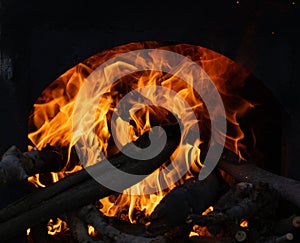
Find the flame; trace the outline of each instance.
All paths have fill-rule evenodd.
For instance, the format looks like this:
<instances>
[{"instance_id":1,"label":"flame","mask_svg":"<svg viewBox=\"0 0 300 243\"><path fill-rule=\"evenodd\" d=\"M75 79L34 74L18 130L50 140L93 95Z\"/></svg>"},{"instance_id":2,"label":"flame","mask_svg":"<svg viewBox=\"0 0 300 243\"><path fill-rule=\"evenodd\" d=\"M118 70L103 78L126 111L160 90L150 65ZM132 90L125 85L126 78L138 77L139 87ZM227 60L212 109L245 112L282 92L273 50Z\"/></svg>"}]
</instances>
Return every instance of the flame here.
<instances>
[{"instance_id":1,"label":"flame","mask_svg":"<svg viewBox=\"0 0 300 243\"><path fill-rule=\"evenodd\" d=\"M94 227L92 225L88 225L88 234L91 236L96 236L96 232Z\"/></svg>"},{"instance_id":2,"label":"flame","mask_svg":"<svg viewBox=\"0 0 300 243\"><path fill-rule=\"evenodd\" d=\"M214 210L213 206L208 207L204 212L202 212L203 217L204 216L213 211Z\"/></svg>"},{"instance_id":3,"label":"flame","mask_svg":"<svg viewBox=\"0 0 300 243\"><path fill-rule=\"evenodd\" d=\"M39 177L41 176L38 174L31 176L28 178L28 182L29 182L35 186L36 188L41 187L46 187L42 182L41 184Z\"/></svg>"},{"instance_id":4,"label":"flame","mask_svg":"<svg viewBox=\"0 0 300 243\"><path fill-rule=\"evenodd\" d=\"M80 89L87 78L97 67L113 57L129 51L150 48L157 48L176 52L191 59L202 67L214 83L222 98L226 109L226 117L228 124L225 146L238 154L246 147L239 142L244 138L244 134L239 125L238 119L254 107L252 103L234 93L234 91L243 87L249 74L246 70L224 56L203 47L184 44L169 45L165 46L159 42L149 41L150 42L131 43L103 51L83 61L59 77L44 90L33 106L33 111L29 118L29 132L28 137L32 144L28 148L42 149L48 145L57 146L68 146L70 155L71 149L81 136L85 136L89 141L92 128L96 131L99 148L105 156L110 156L119 151L111 138L111 129L115 129L118 141L121 145L136 139L151 128L151 118L156 117L158 122L168 120L168 114L164 111L150 108L132 109L126 114L120 114L117 120L112 123L111 116L120 100L129 92L138 88L149 87L143 94L142 101L147 99L154 103L159 99L164 99L165 103L174 108L180 119L189 121L187 129L200 129L201 138L193 144L185 143L180 151L175 151L173 155L179 155L184 165L193 164L191 168L179 182L173 179L175 172L169 173L163 178L158 177L155 172L147 179L128 189L118 196L104 198L100 200L103 206L101 210L106 216L116 216L126 211L131 222L136 222L134 214L138 211L144 212L146 216L150 215L156 206L167 193L176 186L194 175L201 168L199 143L209 142L210 122L213 118L208 115L205 105L199 96L194 92L193 87L179 79L178 77L155 70L134 73L121 78L112 87L108 87L101 99L95 117L93 113L94 127L80 126L80 119L88 115L87 110L83 108L77 118L73 116L74 106ZM157 86L168 88L176 93L187 102L197 116L197 120L192 120L179 99L168 99L168 94L158 94ZM132 192L139 192L164 181L170 181L172 186L165 190L158 188L157 193L140 196L132 195ZM76 167L67 166L73 162L69 160L65 170L58 173L52 173L52 181L56 182L69 174L81 169L81 165ZM37 175L30 178L31 182L43 187ZM112 75L110 66L105 69L106 79ZM76 135L72 132L74 118L77 122ZM136 62L142 65L143 60L137 57ZM56 230L55 226L51 226L50 234ZM129 116L133 123L125 121ZM186 74L192 77L188 70L184 70ZM87 105L87 104L76 103L84 107ZM91 158L98 156L92 153ZM167 62L160 65L168 65Z\"/></svg>"},{"instance_id":5,"label":"flame","mask_svg":"<svg viewBox=\"0 0 300 243\"><path fill-rule=\"evenodd\" d=\"M55 235L60 232L64 231L68 229L67 224L66 222L58 218L54 221L53 219L50 219L47 225L48 230L48 234L51 235Z\"/></svg>"},{"instance_id":6,"label":"flame","mask_svg":"<svg viewBox=\"0 0 300 243\"><path fill-rule=\"evenodd\" d=\"M248 227L248 221L247 220L243 220L240 222L240 226L246 228L244 227Z\"/></svg>"}]
</instances>

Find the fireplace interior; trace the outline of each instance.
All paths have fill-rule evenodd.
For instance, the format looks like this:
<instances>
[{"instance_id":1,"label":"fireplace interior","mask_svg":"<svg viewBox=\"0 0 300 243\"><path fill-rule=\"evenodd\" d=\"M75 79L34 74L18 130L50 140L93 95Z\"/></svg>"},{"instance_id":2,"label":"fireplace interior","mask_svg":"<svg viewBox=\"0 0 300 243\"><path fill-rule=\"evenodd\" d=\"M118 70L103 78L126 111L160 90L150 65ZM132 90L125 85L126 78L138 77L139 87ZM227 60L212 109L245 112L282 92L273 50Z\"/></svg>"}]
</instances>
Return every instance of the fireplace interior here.
<instances>
[{"instance_id":1,"label":"fireplace interior","mask_svg":"<svg viewBox=\"0 0 300 243\"><path fill-rule=\"evenodd\" d=\"M181 5L167 2L142 6L124 2L107 2L108 6L97 7L91 2L75 4L71 1L44 3L1 0L0 46L0 105L2 113L0 153L4 154L13 144L24 154L32 144L28 136L30 132L30 119L34 105L43 92L59 77L70 69L98 53L132 43L147 43L151 41L167 48L178 45L184 45L205 48L229 59L235 65L239 65L250 73L245 86L238 94L256 103L255 109L237 121L246 136L240 141L252 149L239 157L225 149L221 158L224 163L212 176L217 182L206 181L211 189L218 184L219 200L211 200L212 204L201 206L208 210L201 212L188 212L188 219L185 212L202 204L204 199L198 195L206 192L202 182L188 181L187 186L175 188L175 192L167 194L160 205L148 219L142 212L135 212L134 220L125 213L119 212L118 217L99 214L104 205L98 204L82 207L53 219L49 222L40 223L31 228L30 233L16 231L14 237L10 238L6 242L123 242L115 236L120 234L125 242L299 242L299 208L288 199L276 194L267 184L247 180L247 175L239 171L233 174L227 163L241 163L241 157L267 172L298 183L300 179L299 160L300 111L297 100L298 96L297 67L299 63L298 54L297 20L300 10L296 1L225 1L209 2L198 4L185 2ZM0 184L0 205L2 209L37 190L32 183ZM242 218L238 223L229 224L224 215L232 215L225 210L232 207L231 203L236 203L246 208L242 213L257 213L257 217L248 221ZM275 225L265 238L262 232L263 226L270 223L270 217L277 220ZM53 183L51 173L43 173L40 181L49 185ZM186 198L192 190L194 203L180 206L180 201ZM0 210L0 224L5 224L5 212ZM252 175L265 176L255 169ZM110 200L117 200L117 194L111 194ZM205 157L205 143L200 154ZM258 198L254 207L248 203ZM238 71L233 80L241 79ZM30 206L25 203L23 208L29 210ZM97 227L106 233L97 232ZM103 222L97 219L98 213ZM162 213L168 217L161 217Z\"/></svg>"}]
</instances>

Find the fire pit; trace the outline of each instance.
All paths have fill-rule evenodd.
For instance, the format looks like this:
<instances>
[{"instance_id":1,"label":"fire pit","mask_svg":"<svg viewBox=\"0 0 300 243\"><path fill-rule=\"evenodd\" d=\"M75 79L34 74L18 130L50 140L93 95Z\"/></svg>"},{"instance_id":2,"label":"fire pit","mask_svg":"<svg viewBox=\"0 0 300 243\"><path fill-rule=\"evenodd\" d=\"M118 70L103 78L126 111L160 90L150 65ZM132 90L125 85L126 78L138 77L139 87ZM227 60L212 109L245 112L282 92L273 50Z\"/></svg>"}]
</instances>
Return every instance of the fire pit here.
<instances>
[{"instance_id":1,"label":"fire pit","mask_svg":"<svg viewBox=\"0 0 300 243\"><path fill-rule=\"evenodd\" d=\"M29 119L28 134L30 145L26 153L13 146L2 157L0 178L1 184L16 183L27 179L33 189L30 194L0 211L0 234L3 239L12 239L16 233L27 233L29 242L176 242L282 242L299 240L300 182L278 175L278 170L281 166L281 119L273 119L282 112L278 102L261 82L244 68L225 56L204 47L181 43L166 43L150 41L125 44L96 54L78 64L63 74L47 87L36 101ZM116 170L135 176L129 180Z\"/></svg>"}]
</instances>

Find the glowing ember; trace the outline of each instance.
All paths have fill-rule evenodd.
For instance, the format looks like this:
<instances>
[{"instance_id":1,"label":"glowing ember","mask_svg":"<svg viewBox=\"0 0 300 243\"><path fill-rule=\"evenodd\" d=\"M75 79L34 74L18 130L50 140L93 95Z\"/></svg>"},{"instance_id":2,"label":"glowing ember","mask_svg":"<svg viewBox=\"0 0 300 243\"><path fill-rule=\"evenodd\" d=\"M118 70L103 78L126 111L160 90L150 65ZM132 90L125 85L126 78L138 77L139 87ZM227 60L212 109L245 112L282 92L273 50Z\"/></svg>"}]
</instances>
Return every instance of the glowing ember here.
<instances>
[{"instance_id":1,"label":"glowing ember","mask_svg":"<svg viewBox=\"0 0 300 243\"><path fill-rule=\"evenodd\" d=\"M47 226L48 230L48 234L50 235L54 235L62 231L63 230L67 230L68 228L67 229L67 224L66 222L61 220L62 219L57 218L55 221L52 219L48 222Z\"/></svg>"},{"instance_id":2,"label":"glowing ember","mask_svg":"<svg viewBox=\"0 0 300 243\"><path fill-rule=\"evenodd\" d=\"M243 220L240 222L240 226L243 227L248 227L248 221L247 220Z\"/></svg>"},{"instance_id":3,"label":"glowing ember","mask_svg":"<svg viewBox=\"0 0 300 243\"><path fill-rule=\"evenodd\" d=\"M96 232L94 227L90 225L88 225L88 234L91 236L96 236Z\"/></svg>"},{"instance_id":4,"label":"glowing ember","mask_svg":"<svg viewBox=\"0 0 300 243\"><path fill-rule=\"evenodd\" d=\"M199 96L194 91L192 86L175 76L155 70L134 73L123 77L112 86L107 88L99 103L96 116L93 113L94 127L88 127L80 126L80 120L87 114L87 109L82 109L82 116L73 117L73 112L78 92L89 75L100 65L109 59L123 53L130 51L148 48L158 48L178 53L191 59L202 67L214 83L222 98L226 109L226 117L228 124L225 146L238 154L246 148L240 142L244 135L237 121L238 117L242 116L254 106L244 99L234 94L234 90L241 88L249 74L246 70L227 58L217 53L202 47L183 44L164 46L156 42L146 42L142 43L132 43L101 52L87 59L69 70L48 86L37 100L29 120L29 139L33 143L29 146L29 150L33 148L41 149L49 145L69 148L69 153L80 136L85 136L90 139L89 135L94 128L96 132L99 146L104 155L108 157L119 151L111 137L111 129L115 129L120 145L125 145L128 141L135 140L145 132L151 129L151 119L155 117L158 121L169 121L168 114L164 111L147 108L138 110L134 109L129 110L127 114L119 114L118 119L112 122L111 116L119 102L129 91L144 87L151 87L150 91L144 93L142 99L146 99L154 103L158 99L165 97L165 104L176 108L175 112L179 119L189 121L188 130L200 129L201 139L192 144L186 142L180 151L175 150L174 154L179 155L183 165L193 164L186 175L177 182L171 172L161 179L155 172L143 181L125 191L117 197L108 197L100 200L104 207L100 210L107 216L118 216L125 212L131 222L136 223L135 212L143 212L146 217L151 214L155 207L170 190L195 174L201 168L199 144L204 143L209 143L211 119L218 119L212 114L208 114L205 105ZM159 94L157 87L165 87L175 92L188 103L192 110L196 114L197 120L191 120L190 115L181 104L179 99L168 99L168 94ZM58 173L52 173L52 183L61 179L69 174L81 169L81 166L74 166L70 160L64 170ZM157 189L158 193L139 196L135 194L155 185L159 185L167 180L171 186L166 190ZM62 228L52 221L48 224L49 234L54 234ZM44 186L39 180L39 174L28 180L38 186ZM110 67L105 67L105 78L111 77ZM76 127L77 134L72 133L74 119L79 127ZM192 79L194 75L187 70L182 70ZM136 62L143 62L137 56ZM168 65L167 62L160 65ZM92 153L90 157L96 157Z\"/></svg>"},{"instance_id":5,"label":"glowing ember","mask_svg":"<svg viewBox=\"0 0 300 243\"><path fill-rule=\"evenodd\" d=\"M214 208L212 207L214 206L211 206L205 210L202 214L202 215L206 215L211 212L212 212Z\"/></svg>"}]
</instances>

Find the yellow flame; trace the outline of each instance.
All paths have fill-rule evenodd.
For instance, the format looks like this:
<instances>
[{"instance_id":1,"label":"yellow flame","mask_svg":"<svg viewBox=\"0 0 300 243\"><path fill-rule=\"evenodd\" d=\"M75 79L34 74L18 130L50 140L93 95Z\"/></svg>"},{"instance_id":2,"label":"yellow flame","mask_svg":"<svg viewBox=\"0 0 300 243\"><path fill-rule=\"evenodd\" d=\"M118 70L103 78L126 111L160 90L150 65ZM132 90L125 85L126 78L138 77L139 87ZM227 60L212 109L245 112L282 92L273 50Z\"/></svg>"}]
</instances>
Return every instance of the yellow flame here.
<instances>
[{"instance_id":1,"label":"yellow flame","mask_svg":"<svg viewBox=\"0 0 300 243\"><path fill-rule=\"evenodd\" d=\"M95 228L91 225L88 225L88 234L91 236L95 236L96 234Z\"/></svg>"},{"instance_id":2,"label":"yellow flame","mask_svg":"<svg viewBox=\"0 0 300 243\"><path fill-rule=\"evenodd\" d=\"M248 221L247 220L243 220L240 222L240 226L243 227L248 227Z\"/></svg>"},{"instance_id":3,"label":"yellow flame","mask_svg":"<svg viewBox=\"0 0 300 243\"><path fill-rule=\"evenodd\" d=\"M190 236L188 237L199 236L199 234L193 231L191 231L189 235Z\"/></svg>"},{"instance_id":4,"label":"yellow flame","mask_svg":"<svg viewBox=\"0 0 300 243\"><path fill-rule=\"evenodd\" d=\"M214 210L213 206L210 206L203 212L202 213L203 216L206 215Z\"/></svg>"},{"instance_id":5,"label":"yellow flame","mask_svg":"<svg viewBox=\"0 0 300 243\"><path fill-rule=\"evenodd\" d=\"M47 187L42 183L41 183L39 178L40 176L41 175L38 174L28 177L28 182L32 183L36 188L41 187Z\"/></svg>"},{"instance_id":6,"label":"yellow flame","mask_svg":"<svg viewBox=\"0 0 300 243\"><path fill-rule=\"evenodd\" d=\"M156 42L147 42L143 43L132 43L101 52L89 58L66 72L48 86L34 104L34 110L29 118L29 131L28 138L37 149L42 149L48 145L73 147L80 136L85 136L87 142L91 140L92 130L96 131L98 148L108 157L119 151L111 140L111 115L116 106L125 94L132 90L150 85L168 88L176 93L188 103L197 116L197 120L190 119L179 99L168 99L168 94L157 94L158 90L150 89L143 95L153 102L164 97L164 101L170 105L176 107L175 111L181 120L186 119L189 123L186 129L200 129L202 137L209 137L210 129L210 121L215 117L210 117L203 102L190 85L175 76L157 71L148 71L133 73L122 78L111 87L107 91L101 98L96 114L91 114L94 123L93 127L86 127L79 122L75 128L76 134L72 133L74 125L72 121L89 115L86 109L82 109L78 117L73 117L74 106L79 91L88 76L100 65L114 56L133 50L143 49L147 47L164 49L178 53L188 57L201 66L212 80L223 98L228 124L228 131L225 146L238 153L242 146L239 142L244 136L237 119L253 107L251 103L233 94L232 90L242 87L249 73L229 59L217 53L202 47L185 44L181 44L170 46L161 46ZM175 151L173 155L179 154L184 166L194 163L190 171L180 181L175 182L173 178L176 173L176 169L162 178L158 178L154 173L150 177L125 191L112 201L109 197L100 200L103 205L102 212L108 216L115 216L124 210L128 211L129 220L135 223L134 212L138 210L143 211L148 216L165 195L173 188L192 176L192 171L201 168L199 144L203 142L199 140L192 144L184 144L181 151ZM124 127L125 120L120 116L114 125L117 131L117 136L121 144L137 139L140 135L151 128L150 117L154 117L161 121L169 120L167 114L162 111L148 108L138 110L132 109L127 112L136 125L128 124L128 127ZM70 171L67 165L65 170L58 173L52 173L54 183L71 173L83 168L79 166ZM139 192L158 184L158 193L140 196L132 196L129 192ZM160 190L160 181L169 181L172 186L166 190ZM28 180L38 186L45 186L39 183L39 179L37 175ZM106 79L111 77L112 65L105 68ZM92 148L89 155L92 161L97 154L93 154ZM135 61L142 65L144 60L138 57ZM194 75L187 70L183 70L192 79ZM86 106L86 104L78 102L77 104ZM96 97L91 97L91 103ZM167 62L160 65L168 65Z\"/></svg>"},{"instance_id":7,"label":"yellow flame","mask_svg":"<svg viewBox=\"0 0 300 243\"><path fill-rule=\"evenodd\" d=\"M67 224L66 222L58 218L55 219L57 220L50 219L47 225L48 233L50 235L54 235L58 233L68 229Z\"/></svg>"}]
</instances>

